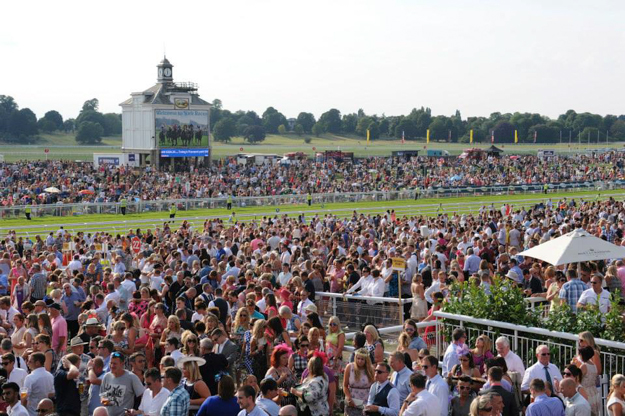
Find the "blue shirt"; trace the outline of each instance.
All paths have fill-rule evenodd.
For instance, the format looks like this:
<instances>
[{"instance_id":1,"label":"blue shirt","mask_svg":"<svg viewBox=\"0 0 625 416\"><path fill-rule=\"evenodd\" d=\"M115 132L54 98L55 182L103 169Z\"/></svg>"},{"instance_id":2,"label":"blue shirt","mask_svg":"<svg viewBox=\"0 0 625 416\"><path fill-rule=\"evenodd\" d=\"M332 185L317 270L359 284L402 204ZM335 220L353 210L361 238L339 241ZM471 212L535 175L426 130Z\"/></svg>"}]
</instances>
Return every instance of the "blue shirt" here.
<instances>
[{"instance_id":1,"label":"blue shirt","mask_svg":"<svg viewBox=\"0 0 625 416\"><path fill-rule=\"evenodd\" d=\"M575 314L577 310L577 303L583 292L588 288L585 283L578 279L574 278L564 284L560 290L559 295L560 299L565 299L567 303L571 308L571 309Z\"/></svg>"},{"instance_id":2,"label":"blue shirt","mask_svg":"<svg viewBox=\"0 0 625 416\"><path fill-rule=\"evenodd\" d=\"M0 289L0 295L4 295L8 294L8 276L5 274L0 274L0 286L1 284L4 288L5 289Z\"/></svg>"},{"instance_id":3,"label":"blue shirt","mask_svg":"<svg viewBox=\"0 0 625 416\"><path fill-rule=\"evenodd\" d=\"M542 394L535 398L534 402L529 405L526 411L525 416L565 416L564 407L561 401L557 398L553 397L549 397L545 394Z\"/></svg>"},{"instance_id":4,"label":"blue shirt","mask_svg":"<svg viewBox=\"0 0 625 416\"><path fill-rule=\"evenodd\" d=\"M187 415L189 410L190 404L190 398L189 394L186 390L183 385L179 385L171 392L165 403L161 409L160 416L176 416Z\"/></svg>"},{"instance_id":5,"label":"blue shirt","mask_svg":"<svg viewBox=\"0 0 625 416\"><path fill-rule=\"evenodd\" d=\"M240 408L237 402L236 397L233 397L229 400L224 400L218 396L212 396L207 399L204 402L201 406L196 416L208 416L212 415L229 416L236 416L240 412Z\"/></svg>"},{"instance_id":6,"label":"blue shirt","mask_svg":"<svg viewBox=\"0 0 625 416\"><path fill-rule=\"evenodd\" d=\"M410 349L414 349L418 351L422 349L427 349L427 345L426 343L420 336L416 335L411 341L408 348Z\"/></svg>"},{"instance_id":7,"label":"blue shirt","mask_svg":"<svg viewBox=\"0 0 625 416\"><path fill-rule=\"evenodd\" d=\"M78 316L80 313L80 306L75 306L74 302L81 301L80 296L76 291L72 291L70 295L64 294L62 300L66 306L68 311L65 317L65 319L70 321L74 321L78 320Z\"/></svg>"}]
</instances>

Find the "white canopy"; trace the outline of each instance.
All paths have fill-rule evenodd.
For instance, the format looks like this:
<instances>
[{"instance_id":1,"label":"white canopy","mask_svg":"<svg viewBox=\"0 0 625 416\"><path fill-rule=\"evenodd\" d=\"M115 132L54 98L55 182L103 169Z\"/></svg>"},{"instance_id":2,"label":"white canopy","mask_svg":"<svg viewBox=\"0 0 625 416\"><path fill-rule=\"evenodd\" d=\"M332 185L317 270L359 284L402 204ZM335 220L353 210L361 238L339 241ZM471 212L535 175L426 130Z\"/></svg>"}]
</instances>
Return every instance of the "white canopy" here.
<instances>
[{"instance_id":1,"label":"white canopy","mask_svg":"<svg viewBox=\"0 0 625 416\"><path fill-rule=\"evenodd\" d=\"M620 259L625 258L625 247L615 245L590 234L584 230L578 229L522 252L519 255L541 260L555 266L579 262L612 259Z\"/></svg>"},{"instance_id":2,"label":"white canopy","mask_svg":"<svg viewBox=\"0 0 625 416\"><path fill-rule=\"evenodd\" d=\"M59 193L61 192L58 188L54 187L47 187L49 188L45 188L44 191L50 193Z\"/></svg>"}]
</instances>

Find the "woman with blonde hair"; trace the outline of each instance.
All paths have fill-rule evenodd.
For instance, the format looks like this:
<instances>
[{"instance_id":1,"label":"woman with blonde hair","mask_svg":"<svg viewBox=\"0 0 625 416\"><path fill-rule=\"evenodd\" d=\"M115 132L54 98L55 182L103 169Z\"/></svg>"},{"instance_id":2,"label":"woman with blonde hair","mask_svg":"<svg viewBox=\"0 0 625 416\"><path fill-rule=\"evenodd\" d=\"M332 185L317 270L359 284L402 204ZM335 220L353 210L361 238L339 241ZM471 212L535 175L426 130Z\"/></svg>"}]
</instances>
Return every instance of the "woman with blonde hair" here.
<instances>
[{"instance_id":1,"label":"woman with blonde hair","mask_svg":"<svg viewBox=\"0 0 625 416\"><path fill-rule=\"evenodd\" d=\"M476 339L475 348L470 350L475 366L479 371L482 376L486 373L485 361L489 359L494 358L494 356L491 350L492 346L492 342L488 336L483 334Z\"/></svg>"},{"instance_id":2,"label":"woman with blonde hair","mask_svg":"<svg viewBox=\"0 0 625 416\"><path fill-rule=\"evenodd\" d=\"M164 330L160 341L164 346L169 338L174 337L180 340L182 335L181 330L180 321L178 317L174 315L170 315L167 319L167 328Z\"/></svg>"},{"instance_id":3,"label":"woman with blonde hair","mask_svg":"<svg viewBox=\"0 0 625 416\"><path fill-rule=\"evenodd\" d=\"M621 281L618 276L618 269L616 265L612 265L608 267L606 272L605 279L608 291L611 293L616 293L619 299L623 299L623 295L622 290Z\"/></svg>"},{"instance_id":4,"label":"woman with blonde hair","mask_svg":"<svg viewBox=\"0 0 625 416\"><path fill-rule=\"evenodd\" d=\"M257 320L254 324L251 334L251 338L249 344L249 355L251 363L251 369L253 374L259 379L264 378L268 368L268 356L269 344L265 336L265 331L267 327L267 322L264 320Z\"/></svg>"},{"instance_id":5,"label":"woman with blonde hair","mask_svg":"<svg viewBox=\"0 0 625 416\"><path fill-rule=\"evenodd\" d=\"M600 351L599 347L595 344L594 336L589 331L585 331L578 334L578 352L584 347L589 346L594 350L594 354L592 357L592 362L596 368L597 374L602 374L602 366L600 356ZM584 361L582 359L581 354L577 353L579 354L573 359L571 363L576 365L580 369Z\"/></svg>"},{"instance_id":6,"label":"woman with blonde hair","mask_svg":"<svg viewBox=\"0 0 625 416\"><path fill-rule=\"evenodd\" d=\"M621 374L617 374L612 377L610 390L607 397L608 401L606 407L608 416L621 416L625 415L625 376Z\"/></svg>"},{"instance_id":7,"label":"woman with blonde hair","mask_svg":"<svg viewBox=\"0 0 625 416\"><path fill-rule=\"evenodd\" d=\"M207 362L203 358L197 357L184 357L179 360L178 366L182 369L183 375L182 385L189 394L190 398L189 415L191 416L195 415L204 401L212 395L206 383L202 379L199 369L199 366L203 365Z\"/></svg>"},{"instance_id":8,"label":"woman with blonde hair","mask_svg":"<svg viewBox=\"0 0 625 416\"><path fill-rule=\"evenodd\" d=\"M404 353L404 360L406 365L410 370L412 367L412 363L417 360L419 355L417 349L411 349L410 346L411 338L409 334L403 331L398 338L398 342L397 351Z\"/></svg>"},{"instance_id":9,"label":"woman with blonde hair","mask_svg":"<svg viewBox=\"0 0 625 416\"><path fill-rule=\"evenodd\" d=\"M328 357L328 367L336 371L342 371L342 358L345 341L345 335L341 327L339 317L333 316L329 318L328 331L326 335L326 353Z\"/></svg>"},{"instance_id":10,"label":"woman with blonde hair","mask_svg":"<svg viewBox=\"0 0 625 416\"><path fill-rule=\"evenodd\" d=\"M492 410L491 399L489 395L482 395L476 397L471 404L469 416L491 416Z\"/></svg>"},{"instance_id":11,"label":"woman with blonde hair","mask_svg":"<svg viewBox=\"0 0 625 416\"><path fill-rule=\"evenodd\" d=\"M128 356L133 352L129 345L127 336L124 335L126 328L126 323L120 320L113 323L112 325L113 333L106 337L113 342L115 350L120 352L127 356Z\"/></svg>"},{"instance_id":12,"label":"woman with blonde hair","mask_svg":"<svg viewBox=\"0 0 625 416\"><path fill-rule=\"evenodd\" d=\"M369 353L366 349L362 348L356 351L354 358L354 362L346 365L343 381L343 389L345 396L345 416L361 416L363 413L363 407L367 400L371 386L374 381L374 370Z\"/></svg>"},{"instance_id":13,"label":"woman with blonde hair","mask_svg":"<svg viewBox=\"0 0 625 416\"><path fill-rule=\"evenodd\" d=\"M307 336L309 340L310 346L310 351L314 351L325 352L324 346L323 342L321 338L321 334L318 328L313 327L309 329Z\"/></svg>"},{"instance_id":14,"label":"woman with blonde hair","mask_svg":"<svg viewBox=\"0 0 625 416\"><path fill-rule=\"evenodd\" d=\"M364 333L366 337L365 347L371 355L373 364L376 364L384 360L384 350L383 345L378 332L374 325L367 325L364 329Z\"/></svg>"},{"instance_id":15,"label":"woman with blonde hair","mask_svg":"<svg viewBox=\"0 0 625 416\"><path fill-rule=\"evenodd\" d=\"M182 342L182 348L181 352L187 356L192 356L199 357L200 353L198 337L193 332L189 330L185 330L183 333L181 338Z\"/></svg>"}]
</instances>

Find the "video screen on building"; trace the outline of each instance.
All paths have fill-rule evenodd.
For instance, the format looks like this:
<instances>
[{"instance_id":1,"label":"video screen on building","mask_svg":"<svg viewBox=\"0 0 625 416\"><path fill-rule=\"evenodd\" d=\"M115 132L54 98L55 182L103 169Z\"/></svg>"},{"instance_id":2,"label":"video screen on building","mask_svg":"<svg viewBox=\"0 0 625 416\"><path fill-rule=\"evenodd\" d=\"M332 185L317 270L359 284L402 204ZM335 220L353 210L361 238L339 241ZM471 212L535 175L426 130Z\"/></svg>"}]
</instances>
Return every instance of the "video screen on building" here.
<instances>
[{"instance_id":1,"label":"video screen on building","mask_svg":"<svg viewBox=\"0 0 625 416\"><path fill-rule=\"evenodd\" d=\"M155 122L157 141L159 148L186 148L201 147L208 148L209 144L208 131L208 111L202 110L155 110Z\"/></svg>"}]
</instances>

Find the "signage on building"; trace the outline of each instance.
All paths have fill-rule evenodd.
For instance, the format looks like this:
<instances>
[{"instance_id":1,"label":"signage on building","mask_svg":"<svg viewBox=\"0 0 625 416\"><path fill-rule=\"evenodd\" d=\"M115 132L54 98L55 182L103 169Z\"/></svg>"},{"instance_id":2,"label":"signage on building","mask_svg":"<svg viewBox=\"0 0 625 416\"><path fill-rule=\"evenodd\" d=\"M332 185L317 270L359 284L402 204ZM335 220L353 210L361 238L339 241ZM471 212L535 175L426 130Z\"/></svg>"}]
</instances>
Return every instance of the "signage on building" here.
<instances>
[{"instance_id":1,"label":"signage on building","mask_svg":"<svg viewBox=\"0 0 625 416\"><path fill-rule=\"evenodd\" d=\"M197 148L193 149L188 149L175 148L171 149L161 149L161 157L209 157L209 149L201 149Z\"/></svg>"},{"instance_id":2,"label":"signage on building","mask_svg":"<svg viewBox=\"0 0 625 416\"><path fill-rule=\"evenodd\" d=\"M120 158L118 157L98 157L98 163L99 165L104 164L108 164L116 166L119 166L120 162Z\"/></svg>"}]
</instances>

